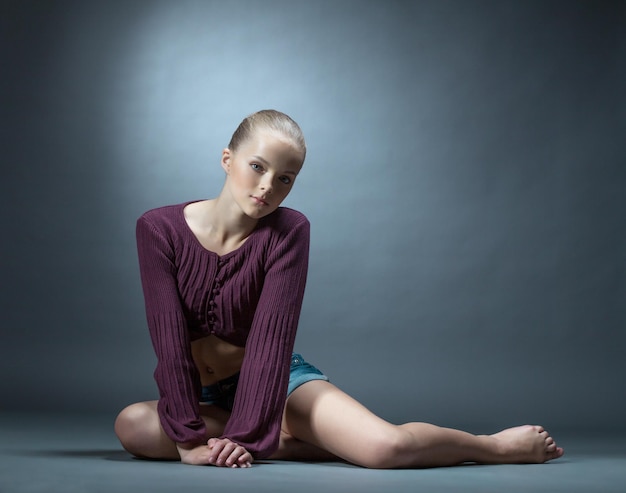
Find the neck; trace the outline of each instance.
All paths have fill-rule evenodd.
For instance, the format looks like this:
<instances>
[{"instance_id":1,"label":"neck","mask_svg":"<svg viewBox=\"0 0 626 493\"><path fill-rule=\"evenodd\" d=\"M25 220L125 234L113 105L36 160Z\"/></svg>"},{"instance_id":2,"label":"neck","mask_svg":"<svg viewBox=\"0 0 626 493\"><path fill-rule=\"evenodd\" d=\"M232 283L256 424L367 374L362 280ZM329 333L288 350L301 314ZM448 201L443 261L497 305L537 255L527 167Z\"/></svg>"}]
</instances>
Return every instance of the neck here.
<instances>
[{"instance_id":1,"label":"neck","mask_svg":"<svg viewBox=\"0 0 626 493\"><path fill-rule=\"evenodd\" d=\"M207 232L216 240L224 243L232 241L237 241L245 239L253 231L257 224L258 220L245 215L229 198L226 191L224 189L221 194L215 199L207 203L204 216L204 221Z\"/></svg>"}]
</instances>

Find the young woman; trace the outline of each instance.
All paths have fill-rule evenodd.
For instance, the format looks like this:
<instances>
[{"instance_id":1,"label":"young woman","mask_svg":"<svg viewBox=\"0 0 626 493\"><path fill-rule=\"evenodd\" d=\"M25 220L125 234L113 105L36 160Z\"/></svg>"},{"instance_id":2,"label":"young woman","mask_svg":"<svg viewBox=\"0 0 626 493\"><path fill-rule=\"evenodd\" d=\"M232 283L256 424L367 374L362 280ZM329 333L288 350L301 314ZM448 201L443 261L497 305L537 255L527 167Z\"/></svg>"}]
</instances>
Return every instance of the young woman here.
<instances>
[{"instance_id":1,"label":"young woman","mask_svg":"<svg viewBox=\"0 0 626 493\"><path fill-rule=\"evenodd\" d=\"M526 425L483 436L417 422L396 426L379 418L329 382L327 377L297 354L292 353L307 274L310 223L301 213L279 206L291 190L305 159L306 147L301 130L289 116L271 109L251 114L240 124L220 159L227 178L218 198L159 208L145 213L137 222L137 242L148 324L157 359L155 374L160 400L132 404L120 412L114 429L124 448L136 457L180 460L185 463L248 468L255 459L269 458L289 460L344 460L369 468L410 468L453 465L465 462L494 463L539 463L562 456L563 451L542 427Z\"/></svg>"}]
</instances>

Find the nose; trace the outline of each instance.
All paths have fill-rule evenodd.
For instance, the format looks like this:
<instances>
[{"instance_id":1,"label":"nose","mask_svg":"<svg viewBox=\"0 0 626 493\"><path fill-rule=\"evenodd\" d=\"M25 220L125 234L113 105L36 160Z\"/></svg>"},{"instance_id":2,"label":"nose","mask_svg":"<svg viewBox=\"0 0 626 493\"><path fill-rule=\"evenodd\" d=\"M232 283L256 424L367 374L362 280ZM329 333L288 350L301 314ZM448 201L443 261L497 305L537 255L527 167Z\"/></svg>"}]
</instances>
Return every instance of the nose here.
<instances>
[{"instance_id":1,"label":"nose","mask_svg":"<svg viewBox=\"0 0 626 493\"><path fill-rule=\"evenodd\" d=\"M260 189L266 194L271 194L273 190L273 180L272 176L268 173L266 173L263 177L260 184Z\"/></svg>"}]
</instances>

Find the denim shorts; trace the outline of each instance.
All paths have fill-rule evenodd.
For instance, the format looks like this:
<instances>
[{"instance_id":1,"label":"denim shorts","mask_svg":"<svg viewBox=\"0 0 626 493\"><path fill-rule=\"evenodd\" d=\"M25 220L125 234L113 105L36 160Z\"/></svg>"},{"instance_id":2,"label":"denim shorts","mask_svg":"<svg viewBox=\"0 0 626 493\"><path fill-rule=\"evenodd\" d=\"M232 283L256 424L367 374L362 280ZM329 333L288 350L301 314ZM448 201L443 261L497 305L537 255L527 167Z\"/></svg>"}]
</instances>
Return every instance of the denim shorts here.
<instances>
[{"instance_id":1,"label":"denim shorts","mask_svg":"<svg viewBox=\"0 0 626 493\"><path fill-rule=\"evenodd\" d=\"M202 394L200 400L200 405L215 405L232 412L236 390L239 379L239 373L211 385L202 387ZM292 353L290 372L287 396L304 383L314 380L320 380L329 381L328 377L315 367L304 360L302 356L297 353Z\"/></svg>"}]
</instances>

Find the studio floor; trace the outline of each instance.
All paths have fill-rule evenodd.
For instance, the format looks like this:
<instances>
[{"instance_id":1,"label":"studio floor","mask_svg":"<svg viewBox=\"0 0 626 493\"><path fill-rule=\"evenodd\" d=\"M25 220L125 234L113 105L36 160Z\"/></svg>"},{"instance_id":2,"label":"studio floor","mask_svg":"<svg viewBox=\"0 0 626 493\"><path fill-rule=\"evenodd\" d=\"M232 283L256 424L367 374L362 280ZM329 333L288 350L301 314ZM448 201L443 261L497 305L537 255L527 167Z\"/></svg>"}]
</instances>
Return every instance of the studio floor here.
<instances>
[{"instance_id":1,"label":"studio floor","mask_svg":"<svg viewBox=\"0 0 626 493\"><path fill-rule=\"evenodd\" d=\"M193 467L174 462L155 462L134 459L121 449L112 431L112 416L49 416L9 413L0 413L0 493L61 492L65 493L172 492L284 492L417 492L599 492L603 493L626 492L626 435L611 436L606 434L567 433L557 437L566 450L566 457L545 465L513 465L497 466L465 465L457 467L422 470L368 470L341 463L298 463L275 461L256 463L252 468L232 470L209 467Z\"/></svg>"}]
</instances>

